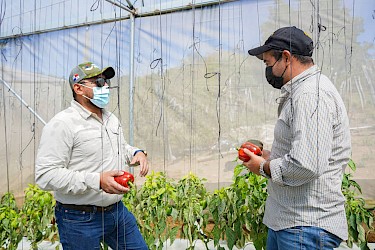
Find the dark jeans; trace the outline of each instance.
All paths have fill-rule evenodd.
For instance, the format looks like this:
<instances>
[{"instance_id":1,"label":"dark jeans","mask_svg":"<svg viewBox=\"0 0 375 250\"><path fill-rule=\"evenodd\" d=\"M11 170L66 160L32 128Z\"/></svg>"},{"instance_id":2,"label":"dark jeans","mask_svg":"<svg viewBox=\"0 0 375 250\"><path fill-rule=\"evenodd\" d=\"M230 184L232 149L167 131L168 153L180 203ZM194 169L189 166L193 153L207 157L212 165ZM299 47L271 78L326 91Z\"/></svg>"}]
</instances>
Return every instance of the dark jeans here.
<instances>
[{"instance_id":1,"label":"dark jeans","mask_svg":"<svg viewBox=\"0 0 375 250\"><path fill-rule=\"evenodd\" d=\"M89 250L100 249L100 241L103 240L114 250L149 250L138 228L134 215L124 206L122 202L118 202L110 211L99 212L94 208L92 212L81 211L77 210L64 208L60 203L56 204L55 212L56 220L59 232L60 241L64 250Z\"/></svg>"},{"instance_id":2,"label":"dark jeans","mask_svg":"<svg viewBox=\"0 0 375 250\"><path fill-rule=\"evenodd\" d=\"M267 246L267 250L331 250L338 247L342 241L340 238L330 233L323 229L316 227L312 227L298 226L300 227L295 227L278 231L275 231L271 229L268 230Z\"/></svg>"}]
</instances>

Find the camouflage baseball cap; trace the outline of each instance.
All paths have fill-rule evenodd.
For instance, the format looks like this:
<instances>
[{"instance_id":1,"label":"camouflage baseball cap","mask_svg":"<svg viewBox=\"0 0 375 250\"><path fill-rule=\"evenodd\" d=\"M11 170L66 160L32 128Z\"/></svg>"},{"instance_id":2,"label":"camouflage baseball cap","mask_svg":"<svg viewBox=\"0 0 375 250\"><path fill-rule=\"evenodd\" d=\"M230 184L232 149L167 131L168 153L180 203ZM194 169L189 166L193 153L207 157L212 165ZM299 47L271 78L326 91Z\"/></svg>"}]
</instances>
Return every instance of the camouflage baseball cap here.
<instances>
[{"instance_id":1,"label":"camouflage baseball cap","mask_svg":"<svg viewBox=\"0 0 375 250\"><path fill-rule=\"evenodd\" d=\"M71 87L76 83L80 82L81 80L91 78L99 75L103 75L106 79L110 79L114 77L115 76L115 72L113 68L112 67L108 67L101 69L98 66L91 62L84 62L75 67L71 72L69 78L69 82L71 86Z\"/></svg>"}]
</instances>

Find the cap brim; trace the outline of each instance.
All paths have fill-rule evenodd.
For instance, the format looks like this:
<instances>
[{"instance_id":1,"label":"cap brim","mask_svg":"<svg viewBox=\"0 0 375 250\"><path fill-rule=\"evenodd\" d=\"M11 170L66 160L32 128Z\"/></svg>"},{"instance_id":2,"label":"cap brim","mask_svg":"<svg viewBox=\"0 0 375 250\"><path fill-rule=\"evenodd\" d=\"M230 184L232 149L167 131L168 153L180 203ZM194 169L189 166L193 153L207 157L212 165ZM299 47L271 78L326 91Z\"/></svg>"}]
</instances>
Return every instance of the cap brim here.
<instances>
[{"instance_id":1,"label":"cap brim","mask_svg":"<svg viewBox=\"0 0 375 250\"><path fill-rule=\"evenodd\" d=\"M107 67L103 69L102 74L103 75L104 75L106 79L110 79L114 77L115 76L115 72L113 68L111 67Z\"/></svg>"},{"instance_id":2,"label":"cap brim","mask_svg":"<svg viewBox=\"0 0 375 250\"><path fill-rule=\"evenodd\" d=\"M256 56L258 59L263 60L263 53L272 49L273 48L271 48L267 45L264 45L257 47L250 50L248 50L248 53L252 56Z\"/></svg>"},{"instance_id":3,"label":"cap brim","mask_svg":"<svg viewBox=\"0 0 375 250\"><path fill-rule=\"evenodd\" d=\"M111 67L107 67L105 68L101 71L96 73L90 74L82 78L82 80L85 79L87 79L98 76L99 75L103 75L106 79L110 79L114 77L115 76L115 72L113 68Z\"/></svg>"}]
</instances>

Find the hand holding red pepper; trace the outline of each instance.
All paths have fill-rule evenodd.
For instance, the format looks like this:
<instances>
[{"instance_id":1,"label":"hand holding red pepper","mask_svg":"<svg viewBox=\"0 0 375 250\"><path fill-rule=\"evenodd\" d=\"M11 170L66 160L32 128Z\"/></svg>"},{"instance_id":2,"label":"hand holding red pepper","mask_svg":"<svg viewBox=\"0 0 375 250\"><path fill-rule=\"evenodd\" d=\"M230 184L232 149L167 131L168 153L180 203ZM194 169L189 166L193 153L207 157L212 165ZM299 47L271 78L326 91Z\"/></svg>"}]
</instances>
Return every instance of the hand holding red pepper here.
<instances>
[{"instance_id":1,"label":"hand holding red pepper","mask_svg":"<svg viewBox=\"0 0 375 250\"><path fill-rule=\"evenodd\" d=\"M249 155L245 153L244 149L248 149L249 150L255 154L261 156L262 154L262 150L256 145L248 141L241 145L241 147L238 151L238 158L243 161L246 162L250 160L250 156Z\"/></svg>"},{"instance_id":2,"label":"hand holding red pepper","mask_svg":"<svg viewBox=\"0 0 375 250\"><path fill-rule=\"evenodd\" d=\"M100 188L107 193L114 194L123 194L129 191L129 188L121 185L114 180L114 176L115 177L123 175L124 171L117 170L113 170L111 171L107 171L100 173Z\"/></svg>"},{"instance_id":3,"label":"hand holding red pepper","mask_svg":"<svg viewBox=\"0 0 375 250\"><path fill-rule=\"evenodd\" d=\"M246 162L243 162L243 165L247 167L249 171L250 171L258 175L259 175L259 171L260 163L265 160L264 158L255 154L249 150L245 148L244 150L244 154L245 153L249 156L250 160Z\"/></svg>"},{"instance_id":4,"label":"hand holding red pepper","mask_svg":"<svg viewBox=\"0 0 375 250\"><path fill-rule=\"evenodd\" d=\"M250 171L258 175L259 175L259 169L260 163L266 159L267 161L271 152L267 150L263 150L263 143L257 140L249 140L241 145L241 147L238 151L238 158L243 161L243 165L247 167Z\"/></svg>"}]
</instances>

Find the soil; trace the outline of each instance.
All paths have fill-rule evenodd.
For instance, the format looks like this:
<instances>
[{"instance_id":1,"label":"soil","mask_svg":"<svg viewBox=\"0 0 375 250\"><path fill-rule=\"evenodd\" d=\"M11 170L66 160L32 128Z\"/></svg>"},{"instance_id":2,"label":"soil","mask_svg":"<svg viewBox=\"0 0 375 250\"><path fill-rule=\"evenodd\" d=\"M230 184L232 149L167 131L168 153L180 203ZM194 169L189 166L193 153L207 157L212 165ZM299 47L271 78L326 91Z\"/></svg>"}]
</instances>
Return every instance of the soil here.
<instances>
[{"instance_id":1,"label":"soil","mask_svg":"<svg viewBox=\"0 0 375 250\"><path fill-rule=\"evenodd\" d=\"M369 243L375 243L375 231L374 231L375 229L371 231L368 233L367 239ZM375 218L375 210L372 211L372 212ZM375 228L375 222L373 222L373 228Z\"/></svg>"},{"instance_id":2,"label":"soil","mask_svg":"<svg viewBox=\"0 0 375 250\"><path fill-rule=\"evenodd\" d=\"M181 223L174 221L172 217L170 216L168 216L167 219L167 223L169 226L171 228L175 226L181 227ZM214 223L212 222L208 222L207 226L206 226L205 230L202 230L206 233L211 233L213 229L214 225ZM180 229L177 234L176 238L181 238L181 229Z\"/></svg>"},{"instance_id":3,"label":"soil","mask_svg":"<svg viewBox=\"0 0 375 250\"><path fill-rule=\"evenodd\" d=\"M372 232L369 232L368 237L368 242L371 243L375 243L375 232L374 231L370 231Z\"/></svg>"}]
</instances>

